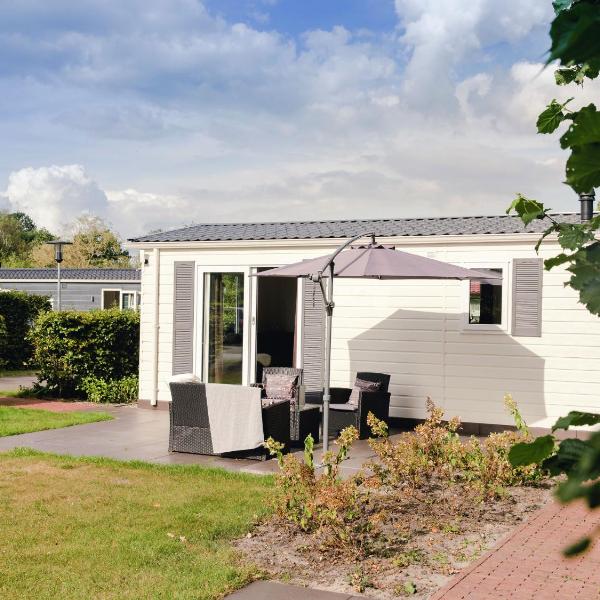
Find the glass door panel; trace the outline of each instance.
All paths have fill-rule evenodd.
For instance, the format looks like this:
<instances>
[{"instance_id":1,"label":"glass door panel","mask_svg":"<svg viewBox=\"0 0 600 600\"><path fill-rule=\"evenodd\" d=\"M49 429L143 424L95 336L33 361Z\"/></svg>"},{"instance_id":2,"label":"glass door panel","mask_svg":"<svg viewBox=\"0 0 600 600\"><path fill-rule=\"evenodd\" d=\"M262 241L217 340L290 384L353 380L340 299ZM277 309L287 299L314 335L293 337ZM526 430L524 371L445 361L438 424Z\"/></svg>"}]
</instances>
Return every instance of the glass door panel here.
<instances>
[{"instance_id":1,"label":"glass door panel","mask_svg":"<svg viewBox=\"0 0 600 600\"><path fill-rule=\"evenodd\" d=\"M207 359L207 381L213 383L241 384L243 369L243 340L244 302L244 273L207 273L206 278L206 288L208 309L206 333Z\"/></svg>"}]
</instances>

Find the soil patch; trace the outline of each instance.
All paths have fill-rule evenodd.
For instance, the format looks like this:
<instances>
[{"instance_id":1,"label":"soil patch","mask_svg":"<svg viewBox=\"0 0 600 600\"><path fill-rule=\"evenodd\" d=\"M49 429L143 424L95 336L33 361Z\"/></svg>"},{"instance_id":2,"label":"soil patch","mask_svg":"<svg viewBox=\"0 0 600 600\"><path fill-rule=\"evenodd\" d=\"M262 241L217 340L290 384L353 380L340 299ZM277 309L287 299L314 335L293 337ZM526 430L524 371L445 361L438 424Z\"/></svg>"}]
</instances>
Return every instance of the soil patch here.
<instances>
[{"instance_id":1,"label":"soil patch","mask_svg":"<svg viewBox=\"0 0 600 600\"><path fill-rule=\"evenodd\" d=\"M368 551L360 558L327 546L327 541L315 533L302 533L274 517L256 528L251 535L238 541L236 545L246 560L259 567L273 579L288 583L351 594L360 593L369 596L384 599L408 597L424 599L429 597L455 574L477 559L549 500L551 496L549 485L542 485L510 488L502 498L484 502L474 500L461 485L430 485L416 494L383 494L375 490L365 509L365 515L383 515L383 522L378 524L379 535L370 540Z\"/></svg>"}]
</instances>

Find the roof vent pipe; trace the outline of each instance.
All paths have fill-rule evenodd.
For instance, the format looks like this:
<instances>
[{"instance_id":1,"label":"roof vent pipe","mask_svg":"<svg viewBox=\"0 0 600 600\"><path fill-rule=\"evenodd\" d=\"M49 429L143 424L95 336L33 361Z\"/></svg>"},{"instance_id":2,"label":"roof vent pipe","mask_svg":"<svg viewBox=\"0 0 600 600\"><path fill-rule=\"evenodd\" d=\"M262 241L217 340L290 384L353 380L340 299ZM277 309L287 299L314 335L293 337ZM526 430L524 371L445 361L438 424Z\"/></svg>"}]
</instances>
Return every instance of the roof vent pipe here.
<instances>
[{"instance_id":1,"label":"roof vent pipe","mask_svg":"<svg viewBox=\"0 0 600 600\"><path fill-rule=\"evenodd\" d=\"M590 221L593 217L595 197L595 193L593 189L587 193L581 193L579 194L581 206L580 218L582 222Z\"/></svg>"}]
</instances>

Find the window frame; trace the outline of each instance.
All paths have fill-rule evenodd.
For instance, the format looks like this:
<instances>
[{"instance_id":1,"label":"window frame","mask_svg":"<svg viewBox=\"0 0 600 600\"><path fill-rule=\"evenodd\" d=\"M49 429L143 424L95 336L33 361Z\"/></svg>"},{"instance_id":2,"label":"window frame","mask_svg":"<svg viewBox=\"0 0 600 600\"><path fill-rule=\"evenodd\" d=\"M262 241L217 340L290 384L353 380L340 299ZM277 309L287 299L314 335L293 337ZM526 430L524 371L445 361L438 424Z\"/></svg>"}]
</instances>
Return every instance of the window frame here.
<instances>
[{"instance_id":1,"label":"window frame","mask_svg":"<svg viewBox=\"0 0 600 600\"><path fill-rule=\"evenodd\" d=\"M462 328L464 333L509 333L511 320L510 300L511 280L512 276L511 269L511 261L491 261L483 261L475 263L471 262L462 264L462 267L476 269L502 269L502 301L501 322L498 324L477 324L469 322L470 302L470 280L461 281Z\"/></svg>"},{"instance_id":2,"label":"window frame","mask_svg":"<svg viewBox=\"0 0 600 600\"><path fill-rule=\"evenodd\" d=\"M138 296L138 292L135 290L126 290L120 289L120 300L119 305L121 310L139 310ZM130 307L126 308L124 306L123 299L126 294L133 295L133 303Z\"/></svg>"},{"instance_id":3,"label":"window frame","mask_svg":"<svg viewBox=\"0 0 600 600\"><path fill-rule=\"evenodd\" d=\"M109 310L105 307L104 296L104 292L118 292L119 294L118 307L121 311L122 302L121 297L122 290L119 288L102 288L101 291L101 309L104 310Z\"/></svg>"}]
</instances>

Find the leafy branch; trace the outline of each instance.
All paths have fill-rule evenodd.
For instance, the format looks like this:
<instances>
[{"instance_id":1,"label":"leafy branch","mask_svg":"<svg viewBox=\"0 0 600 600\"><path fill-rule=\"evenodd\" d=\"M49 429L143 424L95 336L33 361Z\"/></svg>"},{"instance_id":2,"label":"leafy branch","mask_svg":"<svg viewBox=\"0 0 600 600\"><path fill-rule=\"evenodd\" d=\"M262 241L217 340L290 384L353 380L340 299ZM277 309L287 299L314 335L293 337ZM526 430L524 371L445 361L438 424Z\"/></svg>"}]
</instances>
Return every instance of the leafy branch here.
<instances>
[{"instance_id":1,"label":"leafy branch","mask_svg":"<svg viewBox=\"0 0 600 600\"><path fill-rule=\"evenodd\" d=\"M509 453L509 459L514 467L540 463L552 476L567 476L556 488L556 497L565 503L582 498L591 510L600 507L600 431L591 432L587 439L569 438L558 441L553 432L575 427L600 425L600 415L586 412L573 411L557 420L550 434L531 441L514 444ZM537 220L547 221L548 225L536 245L536 252L548 236L555 235L561 249L561 253L545 260L545 268L549 270L561 265L572 275L565 284L577 291L581 302L593 314L600 315L600 242L596 240L600 227L600 215L594 216L587 222L569 223L555 218L542 203L519 194L506 212L516 212L526 226ZM559 67L555 73L555 80L558 85L583 85L585 80L596 78L600 71L600 0L555 0L553 4L556 14L550 30L551 45L547 64L558 60ZM564 124L569 124L560 138L561 149L570 150L565 169L565 181L577 194L589 194L600 185L600 113L593 103L576 110L572 108L573 97L561 104L555 98L538 117L537 128L539 134L552 134ZM589 535L565 550L565 554L572 555L585 551L592 541Z\"/></svg>"}]
</instances>

